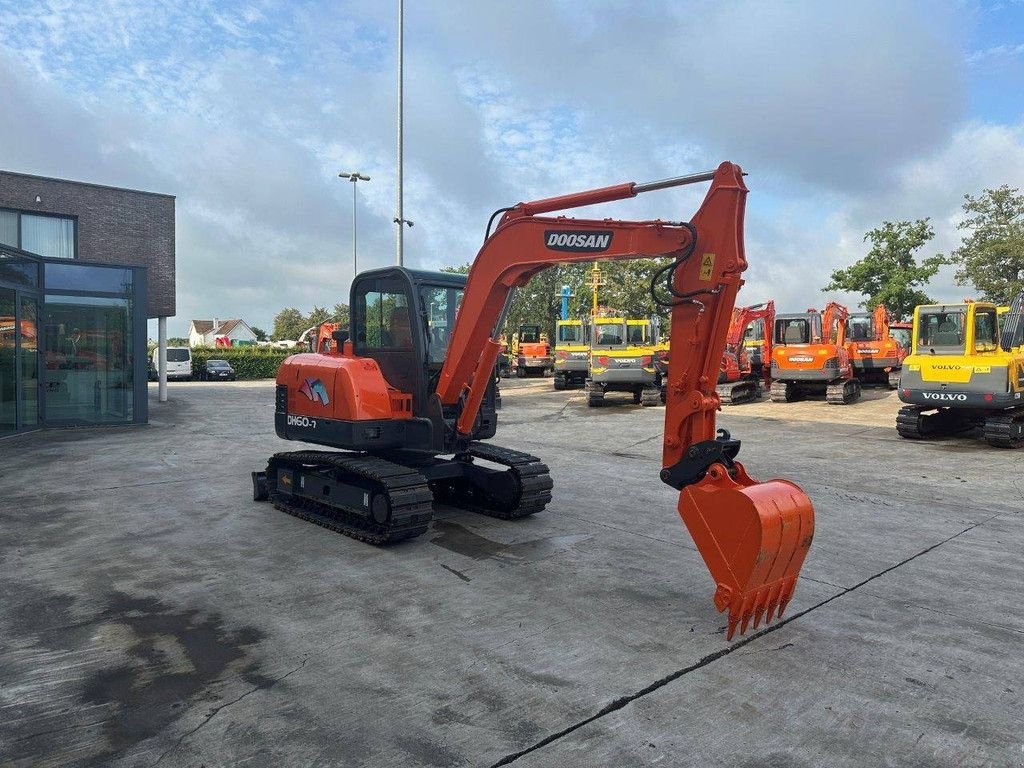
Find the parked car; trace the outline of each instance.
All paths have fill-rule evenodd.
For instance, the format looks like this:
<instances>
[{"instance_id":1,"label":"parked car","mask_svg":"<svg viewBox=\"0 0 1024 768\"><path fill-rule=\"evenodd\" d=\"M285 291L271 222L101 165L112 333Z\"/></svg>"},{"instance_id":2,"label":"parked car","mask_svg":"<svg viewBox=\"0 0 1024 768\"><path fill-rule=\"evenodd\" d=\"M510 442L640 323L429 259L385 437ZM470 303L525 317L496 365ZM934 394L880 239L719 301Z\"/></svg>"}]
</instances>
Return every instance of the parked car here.
<instances>
[{"instance_id":1,"label":"parked car","mask_svg":"<svg viewBox=\"0 0 1024 768\"><path fill-rule=\"evenodd\" d=\"M221 380L232 381L236 380L236 371L226 360L220 359L209 359L200 372L200 380L207 381Z\"/></svg>"},{"instance_id":2,"label":"parked car","mask_svg":"<svg viewBox=\"0 0 1024 768\"><path fill-rule=\"evenodd\" d=\"M167 347L167 379L192 380L192 361L190 347ZM159 364L159 348L155 348L150 359L156 369Z\"/></svg>"}]
</instances>

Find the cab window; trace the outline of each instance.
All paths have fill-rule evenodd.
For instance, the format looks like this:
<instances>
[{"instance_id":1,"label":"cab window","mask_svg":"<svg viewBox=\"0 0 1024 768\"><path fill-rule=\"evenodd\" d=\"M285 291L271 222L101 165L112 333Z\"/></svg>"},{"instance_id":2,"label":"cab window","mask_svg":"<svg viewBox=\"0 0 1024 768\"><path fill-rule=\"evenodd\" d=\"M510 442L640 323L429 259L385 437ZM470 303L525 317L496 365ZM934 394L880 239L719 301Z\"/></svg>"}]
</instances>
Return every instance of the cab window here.
<instances>
[{"instance_id":1,"label":"cab window","mask_svg":"<svg viewBox=\"0 0 1024 768\"><path fill-rule=\"evenodd\" d=\"M782 319L776 320L775 327L775 344L805 344L810 343L810 336L811 326L808 318L797 318L793 319Z\"/></svg>"},{"instance_id":2,"label":"cab window","mask_svg":"<svg viewBox=\"0 0 1024 768\"><path fill-rule=\"evenodd\" d=\"M917 342L918 349L940 354L954 354L963 352L965 343L965 325L966 313L965 308L958 308L947 311L935 310L919 311Z\"/></svg>"},{"instance_id":3,"label":"cab window","mask_svg":"<svg viewBox=\"0 0 1024 768\"><path fill-rule=\"evenodd\" d=\"M355 342L358 349L413 349L412 322L409 298L405 291L395 282L394 288L379 284L391 281L375 281L379 285L371 286L357 294L354 328L356 333Z\"/></svg>"},{"instance_id":4,"label":"cab window","mask_svg":"<svg viewBox=\"0 0 1024 768\"><path fill-rule=\"evenodd\" d=\"M523 326L520 328L519 341L521 343L540 343L540 326Z\"/></svg>"},{"instance_id":5,"label":"cab window","mask_svg":"<svg viewBox=\"0 0 1024 768\"><path fill-rule=\"evenodd\" d=\"M854 341L870 341L875 339L875 334L873 326L873 316L865 314L863 315L851 315L847 321L846 334L847 340Z\"/></svg>"},{"instance_id":6,"label":"cab window","mask_svg":"<svg viewBox=\"0 0 1024 768\"><path fill-rule=\"evenodd\" d=\"M627 344L641 345L645 343L647 334L646 335L647 325L627 325Z\"/></svg>"},{"instance_id":7,"label":"cab window","mask_svg":"<svg viewBox=\"0 0 1024 768\"><path fill-rule=\"evenodd\" d=\"M975 315L975 352L990 352L996 350L998 341L997 339L998 327L995 310L990 309L977 309Z\"/></svg>"},{"instance_id":8,"label":"cab window","mask_svg":"<svg viewBox=\"0 0 1024 768\"><path fill-rule=\"evenodd\" d=\"M619 346L624 344L625 330L623 325L615 323L602 323L595 326L594 346Z\"/></svg>"},{"instance_id":9,"label":"cab window","mask_svg":"<svg viewBox=\"0 0 1024 768\"><path fill-rule=\"evenodd\" d=\"M427 341L428 363L444 363L454 328L458 309L463 298L463 289L451 287L428 287L421 288L421 300L427 314L428 337Z\"/></svg>"},{"instance_id":10,"label":"cab window","mask_svg":"<svg viewBox=\"0 0 1024 768\"><path fill-rule=\"evenodd\" d=\"M578 344L582 342L583 329L582 325L559 325L557 339L559 343L572 344Z\"/></svg>"}]
</instances>

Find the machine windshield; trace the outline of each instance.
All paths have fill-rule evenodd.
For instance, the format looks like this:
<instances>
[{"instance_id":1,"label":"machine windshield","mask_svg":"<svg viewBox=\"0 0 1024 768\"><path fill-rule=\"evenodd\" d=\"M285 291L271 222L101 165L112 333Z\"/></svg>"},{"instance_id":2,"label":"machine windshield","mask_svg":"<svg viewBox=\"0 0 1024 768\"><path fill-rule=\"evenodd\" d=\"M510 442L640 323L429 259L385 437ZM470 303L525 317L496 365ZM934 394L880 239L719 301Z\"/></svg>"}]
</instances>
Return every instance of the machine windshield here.
<instances>
[{"instance_id":1,"label":"machine windshield","mask_svg":"<svg viewBox=\"0 0 1024 768\"><path fill-rule=\"evenodd\" d=\"M811 326L808 318L786 318L775 320L775 344L781 345L792 344L809 344L811 340Z\"/></svg>"},{"instance_id":2,"label":"machine windshield","mask_svg":"<svg viewBox=\"0 0 1024 768\"><path fill-rule=\"evenodd\" d=\"M561 324L558 326L557 339L558 343L563 344L579 344L583 343L583 324Z\"/></svg>"},{"instance_id":3,"label":"machine windshield","mask_svg":"<svg viewBox=\"0 0 1024 768\"><path fill-rule=\"evenodd\" d=\"M624 323L601 323L595 325L594 334L593 345L602 347L621 346L625 345L626 329Z\"/></svg>"},{"instance_id":4,"label":"machine windshield","mask_svg":"<svg viewBox=\"0 0 1024 768\"><path fill-rule=\"evenodd\" d=\"M433 363L443 363L446 357L458 309L462 302L463 288L423 286L421 290L421 300L427 314L428 336L428 362Z\"/></svg>"},{"instance_id":5,"label":"machine windshield","mask_svg":"<svg viewBox=\"0 0 1024 768\"><path fill-rule=\"evenodd\" d=\"M917 342L918 349L936 354L952 354L963 353L965 346L966 307L956 307L947 309L928 309L919 311Z\"/></svg>"},{"instance_id":6,"label":"machine windshield","mask_svg":"<svg viewBox=\"0 0 1024 768\"><path fill-rule=\"evenodd\" d=\"M399 281L380 280L376 286L367 285L368 290L360 290L357 296L354 322L357 346L361 349L413 349L412 324L408 295Z\"/></svg>"},{"instance_id":7,"label":"machine windshield","mask_svg":"<svg viewBox=\"0 0 1024 768\"><path fill-rule=\"evenodd\" d=\"M872 315L868 314L854 314L849 317L847 321L846 332L847 339L851 341L872 341L876 338Z\"/></svg>"},{"instance_id":8,"label":"machine windshield","mask_svg":"<svg viewBox=\"0 0 1024 768\"><path fill-rule=\"evenodd\" d=\"M890 335L899 345L906 349L909 349L911 345L912 334L910 329L904 328L890 328Z\"/></svg>"},{"instance_id":9,"label":"machine windshield","mask_svg":"<svg viewBox=\"0 0 1024 768\"><path fill-rule=\"evenodd\" d=\"M519 336L519 343L541 343L540 332L540 326L536 325L524 325L520 327Z\"/></svg>"}]
</instances>

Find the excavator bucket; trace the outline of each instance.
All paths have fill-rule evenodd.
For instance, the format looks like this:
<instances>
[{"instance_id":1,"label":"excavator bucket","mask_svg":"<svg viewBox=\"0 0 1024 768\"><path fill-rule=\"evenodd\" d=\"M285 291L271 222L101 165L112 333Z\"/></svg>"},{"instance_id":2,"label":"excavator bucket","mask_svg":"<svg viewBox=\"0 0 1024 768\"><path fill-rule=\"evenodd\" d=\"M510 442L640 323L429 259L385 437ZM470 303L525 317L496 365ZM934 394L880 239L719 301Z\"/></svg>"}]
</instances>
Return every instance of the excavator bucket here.
<instances>
[{"instance_id":1,"label":"excavator bucket","mask_svg":"<svg viewBox=\"0 0 1024 768\"><path fill-rule=\"evenodd\" d=\"M738 462L730 469L717 462L709 468L704 478L681 491L678 511L717 585L713 601L720 612L728 610L728 639L732 639L738 626L741 635L752 621L754 629L782 614L792 597L803 562L813 537L814 515L810 499L798 486L783 479L759 483L750 478Z\"/></svg>"}]
</instances>

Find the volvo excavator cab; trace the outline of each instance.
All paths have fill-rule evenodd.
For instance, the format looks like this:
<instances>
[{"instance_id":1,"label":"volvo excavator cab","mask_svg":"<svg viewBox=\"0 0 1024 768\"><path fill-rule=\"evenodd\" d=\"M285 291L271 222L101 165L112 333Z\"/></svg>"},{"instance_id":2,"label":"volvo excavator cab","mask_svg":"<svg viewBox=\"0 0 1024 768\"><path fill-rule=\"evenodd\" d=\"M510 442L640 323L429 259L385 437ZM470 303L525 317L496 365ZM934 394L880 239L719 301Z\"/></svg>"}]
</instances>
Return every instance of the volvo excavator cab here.
<instances>
[{"instance_id":1,"label":"volvo excavator cab","mask_svg":"<svg viewBox=\"0 0 1024 768\"><path fill-rule=\"evenodd\" d=\"M1016 448L1024 446L1024 326L1024 294L1020 294L1012 305L1004 310L989 302L920 306L915 309L912 353L904 360L899 392L900 399L906 404L897 415L897 431L903 438L920 439L964 433L980 427L987 442L995 447Z\"/></svg>"},{"instance_id":2,"label":"volvo excavator cab","mask_svg":"<svg viewBox=\"0 0 1024 768\"><path fill-rule=\"evenodd\" d=\"M649 407L661 404L660 375L654 366L655 346L651 320L627 320L621 317L595 317L590 355L590 376L586 383L589 407L601 406L608 392L622 392L631 394L634 403Z\"/></svg>"}]
</instances>

